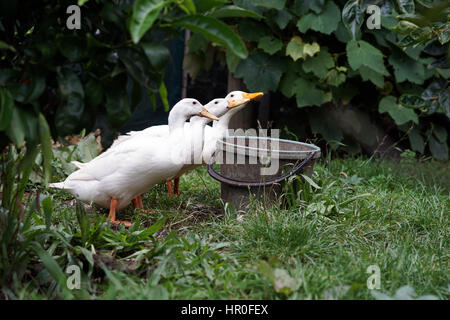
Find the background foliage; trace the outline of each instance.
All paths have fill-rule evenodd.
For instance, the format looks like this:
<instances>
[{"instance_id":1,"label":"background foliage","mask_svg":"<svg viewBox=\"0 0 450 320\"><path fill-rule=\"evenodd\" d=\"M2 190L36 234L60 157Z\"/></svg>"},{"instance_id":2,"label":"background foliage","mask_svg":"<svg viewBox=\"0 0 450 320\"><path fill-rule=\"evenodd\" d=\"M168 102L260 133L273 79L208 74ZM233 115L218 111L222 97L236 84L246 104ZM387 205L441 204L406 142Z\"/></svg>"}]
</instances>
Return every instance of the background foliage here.
<instances>
[{"instance_id":1,"label":"background foliage","mask_svg":"<svg viewBox=\"0 0 450 320\"><path fill-rule=\"evenodd\" d=\"M236 78L241 78L250 91L278 92L291 101L290 106L306 109L309 119L308 128L314 134L319 134L329 141L343 141L344 137L341 130L324 121L316 107L329 105L344 106L354 104L386 127L394 127L395 136L408 135L410 148L422 154L430 152L436 159L448 160L447 129L450 117L450 106L448 88L449 64L449 4L445 1L426 1L362 0L338 1L324 0L312 1L304 0L288 1L284 0L260 1L234 0L235 5L257 12L260 16L230 20L245 41L249 51L249 58L242 60L228 50L223 58ZM195 76L203 65L207 66L209 47L205 45L201 35L194 35L189 42L190 54L187 69ZM373 19L366 9L371 5L378 5L381 15L381 28L370 30L365 23ZM279 106L281 101L275 101L273 107Z\"/></svg>"}]
</instances>

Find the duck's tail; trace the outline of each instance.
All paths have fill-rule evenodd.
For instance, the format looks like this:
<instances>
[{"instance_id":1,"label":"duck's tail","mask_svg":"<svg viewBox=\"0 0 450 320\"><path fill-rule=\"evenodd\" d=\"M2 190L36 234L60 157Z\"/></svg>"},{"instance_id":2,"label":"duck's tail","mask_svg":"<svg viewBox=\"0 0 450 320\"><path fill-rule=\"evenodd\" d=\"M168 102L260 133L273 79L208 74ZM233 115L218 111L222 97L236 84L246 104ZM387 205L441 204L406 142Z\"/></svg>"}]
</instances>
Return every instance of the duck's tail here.
<instances>
[{"instance_id":1,"label":"duck's tail","mask_svg":"<svg viewBox=\"0 0 450 320\"><path fill-rule=\"evenodd\" d=\"M60 189L68 189L66 188L65 187L65 183L63 182L58 182L54 183L51 183L50 182L49 187Z\"/></svg>"},{"instance_id":2,"label":"duck's tail","mask_svg":"<svg viewBox=\"0 0 450 320\"><path fill-rule=\"evenodd\" d=\"M86 164L87 163L83 163L78 161L71 161L71 163L79 169L83 168Z\"/></svg>"}]
</instances>

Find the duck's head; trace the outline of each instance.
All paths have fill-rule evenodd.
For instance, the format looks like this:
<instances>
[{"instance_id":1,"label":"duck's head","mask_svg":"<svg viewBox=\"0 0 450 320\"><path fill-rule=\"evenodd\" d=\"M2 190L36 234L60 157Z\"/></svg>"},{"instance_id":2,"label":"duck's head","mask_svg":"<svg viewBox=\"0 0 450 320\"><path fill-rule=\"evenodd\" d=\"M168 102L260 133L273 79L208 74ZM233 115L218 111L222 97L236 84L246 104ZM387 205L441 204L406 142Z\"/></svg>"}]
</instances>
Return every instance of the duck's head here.
<instances>
[{"instance_id":1,"label":"duck's head","mask_svg":"<svg viewBox=\"0 0 450 320\"><path fill-rule=\"evenodd\" d=\"M260 97L263 96L263 92L249 93L241 91L233 91L229 93L228 93L225 99L230 100L237 100L248 99L249 101Z\"/></svg>"},{"instance_id":2,"label":"duck's head","mask_svg":"<svg viewBox=\"0 0 450 320\"><path fill-rule=\"evenodd\" d=\"M210 113L198 100L190 98L185 98L178 102L172 109L172 111L177 110L178 113L178 111L188 118L195 116L198 116L207 118L211 120L218 120L218 119L215 115Z\"/></svg>"},{"instance_id":3,"label":"duck's head","mask_svg":"<svg viewBox=\"0 0 450 320\"><path fill-rule=\"evenodd\" d=\"M204 106L211 112L211 113L220 118L222 116L231 109L242 105L250 101L249 99L236 99L230 100L219 98L218 99L214 99Z\"/></svg>"}]
</instances>

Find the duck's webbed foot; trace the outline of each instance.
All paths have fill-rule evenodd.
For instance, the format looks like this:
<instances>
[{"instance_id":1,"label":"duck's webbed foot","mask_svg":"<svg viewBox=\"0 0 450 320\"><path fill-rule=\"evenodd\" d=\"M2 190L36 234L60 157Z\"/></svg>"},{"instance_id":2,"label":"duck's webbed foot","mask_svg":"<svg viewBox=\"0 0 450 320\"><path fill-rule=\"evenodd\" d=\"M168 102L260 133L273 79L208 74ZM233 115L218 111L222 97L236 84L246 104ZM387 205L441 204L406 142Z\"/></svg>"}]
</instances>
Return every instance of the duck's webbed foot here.
<instances>
[{"instance_id":1,"label":"duck's webbed foot","mask_svg":"<svg viewBox=\"0 0 450 320\"><path fill-rule=\"evenodd\" d=\"M116 220L116 213L118 201L117 199L112 198L110 204L110 211L108 216L107 219L108 220L113 224L118 225L118 224L122 224L126 227L130 227L131 226L131 222L127 221L122 221Z\"/></svg>"}]
</instances>

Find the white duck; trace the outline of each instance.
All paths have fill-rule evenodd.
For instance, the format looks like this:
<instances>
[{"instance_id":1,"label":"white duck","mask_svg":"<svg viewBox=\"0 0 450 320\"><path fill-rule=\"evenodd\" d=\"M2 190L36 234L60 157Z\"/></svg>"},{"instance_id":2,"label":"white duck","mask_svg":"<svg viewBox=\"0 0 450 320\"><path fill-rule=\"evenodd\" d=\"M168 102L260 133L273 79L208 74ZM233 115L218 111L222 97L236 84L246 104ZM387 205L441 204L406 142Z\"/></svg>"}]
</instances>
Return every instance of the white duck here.
<instances>
[{"instance_id":1,"label":"white duck","mask_svg":"<svg viewBox=\"0 0 450 320\"><path fill-rule=\"evenodd\" d=\"M226 135L231 118L239 111L243 109L249 101L260 97L264 94L261 92L253 93L249 93L241 91L232 91L223 99L234 101L236 102L236 107L228 109L225 113L222 114L214 112L209 105L206 105L213 114L219 117L219 121L214 121L213 126L204 126L204 134L202 155L203 164L207 163L214 152L216 148L216 143L218 139L225 135ZM167 125L158 125L139 131L132 131L122 136L118 137L111 148L135 136L143 134L163 137L168 135L169 130ZM201 162L189 165L185 165L176 176L173 183L171 180L167 181L169 195L172 194L172 185L174 185L174 193L179 195L179 177L183 174L194 169L202 164ZM186 123L184 128L189 128L190 124ZM195 118L193 117L190 121L192 122ZM139 198L138 201L143 202Z\"/></svg>"},{"instance_id":2,"label":"white duck","mask_svg":"<svg viewBox=\"0 0 450 320\"><path fill-rule=\"evenodd\" d=\"M110 208L108 219L113 223L123 223L127 226L132 224L127 221L116 221L116 211L126 207L134 198L147 191L154 185L175 177L182 167L187 152L185 145L184 123L191 117L197 115L215 120L219 119L211 114L196 99L183 99L174 106L169 115L169 135L162 137L149 137L144 135L125 141L113 149L109 150L87 163L80 169L69 175L65 181L50 184L51 187L62 189L71 193L84 202L96 204L106 208Z\"/></svg>"},{"instance_id":3,"label":"white duck","mask_svg":"<svg viewBox=\"0 0 450 320\"><path fill-rule=\"evenodd\" d=\"M197 116L193 116L185 125L186 142L190 142L185 146L191 149L191 154L186 154L192 158L185 161L189 162L184 166L175 180L175 188L174 193L179 194L179 176L188 171L189 171L202 164L202 154L204 143L204 129L213 129L205 124L211 122L211 119ZM119 136L113 143L108 151L117 147L123 142L143 136L150 137L166 137L169 133L169 125L156 125L140 131L131 131L124 135ZM212 114L218 117L222 116L230 110L240 106L250 101L250 99L241 97L242 95L236 94L236 99L214 99L204 106ZM135 207L142 208L142 199L139 195L133 202ZM87 164L76 161L70 162L79 168L83 168ZM172 195L172 182L168 179L168 193ZM234 96L234 94L229 94L229 96ZM253 94L247 94L251 96ZM103 155L98 156L102 157Z\"/></svg>"}]
</instances>

